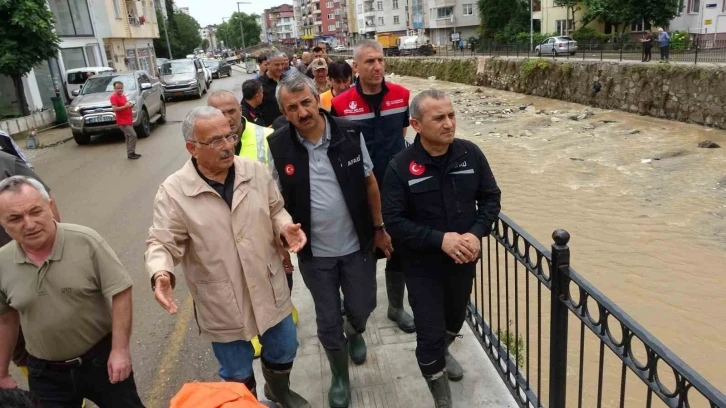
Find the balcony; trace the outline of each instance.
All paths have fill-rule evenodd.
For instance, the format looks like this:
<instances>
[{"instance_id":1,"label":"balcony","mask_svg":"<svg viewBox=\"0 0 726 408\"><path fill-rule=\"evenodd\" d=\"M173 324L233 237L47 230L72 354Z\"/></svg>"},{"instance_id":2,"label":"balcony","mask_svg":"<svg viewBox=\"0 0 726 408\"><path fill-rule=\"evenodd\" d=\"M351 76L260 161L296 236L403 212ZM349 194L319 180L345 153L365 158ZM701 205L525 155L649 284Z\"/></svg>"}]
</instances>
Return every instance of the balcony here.
<instances>
[{"instance_id":1,"label":"balcony","mask_svg":"<svg viewBox=\"0 0 726 408\"><path fill-rule=\"evenodd\" d=\"M322 24L322 19L316 19L314 22L315 25L318 26L322 26L323 22Z\"/></svg>"},{"instance_id":2,"label":"balcony","mask_svg":"<svg viewBox=\"0 0 726 408\"><path fill-rule=\"evenodd\" d=\"M313 14L321 14L321 12L322 12L320 8L316 8L314 9L313 10Z\"/></svg>"},{"instance_id":3,"label":"balcony","mask_svg":"<svg viewBox=\"0 0 726 408\"><path fill-rule=\"evenodd\" d=\"M365 8L363 13L362 16L362 17L367 18L371 18L375 17L375 14L376 12L374 8Z\"/></svg>"}]
</instances>

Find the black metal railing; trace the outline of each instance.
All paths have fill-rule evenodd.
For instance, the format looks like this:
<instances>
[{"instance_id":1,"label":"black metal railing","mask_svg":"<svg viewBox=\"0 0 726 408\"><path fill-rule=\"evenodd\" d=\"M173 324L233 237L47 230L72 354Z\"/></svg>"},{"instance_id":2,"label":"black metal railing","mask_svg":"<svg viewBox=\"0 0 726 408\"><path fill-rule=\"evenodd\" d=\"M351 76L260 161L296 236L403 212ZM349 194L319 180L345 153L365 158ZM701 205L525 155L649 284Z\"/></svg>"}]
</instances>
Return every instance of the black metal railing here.
<instances>
[{"instance_id":1,"label":"black metal railing","mask_svg":"<svg viewBox=\"0 0 726 408\"><path fill-rule=\"evenodd\" d=\"M651 407L656 399L668 407L697 407L726 408L726 397L691 368L601 292L570 267L569 234L564 229L553 232L553 244L550 251L504 214L500 215L492 234L483 242L481 259L467 313L467 321L520 407L572 407L637 406Z\"/></svg>"}]
</instances>

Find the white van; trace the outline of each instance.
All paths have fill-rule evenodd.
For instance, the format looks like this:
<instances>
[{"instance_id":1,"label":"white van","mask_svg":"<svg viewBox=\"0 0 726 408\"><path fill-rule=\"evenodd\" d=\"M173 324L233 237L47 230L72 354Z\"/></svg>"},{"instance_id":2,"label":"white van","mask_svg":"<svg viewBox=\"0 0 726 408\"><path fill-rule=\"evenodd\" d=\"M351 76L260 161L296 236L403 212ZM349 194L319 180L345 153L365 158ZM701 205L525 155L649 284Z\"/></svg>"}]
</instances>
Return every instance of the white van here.
<instances>
[{"instance_id":1,"label":"white van","mask_svg":"<svg viewBox=\"0 0 726 408\"><path fill-rule=\"evenodd\" d=\"M115 69L108 67L85 67L81 68L68 69L65 76L66 80L66 87L70 100L74 100L73 91L81 88L90 75L95 75L106 72L116 72Z\"/></svg>"}]
</instances>

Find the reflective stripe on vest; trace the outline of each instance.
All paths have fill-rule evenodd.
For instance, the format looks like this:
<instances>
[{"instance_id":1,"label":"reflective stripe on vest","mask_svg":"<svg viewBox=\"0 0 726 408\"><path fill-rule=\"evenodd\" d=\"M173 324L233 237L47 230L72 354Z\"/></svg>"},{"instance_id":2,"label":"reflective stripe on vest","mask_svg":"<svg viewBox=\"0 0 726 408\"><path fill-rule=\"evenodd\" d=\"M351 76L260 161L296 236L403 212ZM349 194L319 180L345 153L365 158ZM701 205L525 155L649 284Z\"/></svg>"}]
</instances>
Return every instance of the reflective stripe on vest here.
<instances>
[{"instance_id":1,"label":"reflective stripe on vest","mask_svg":"<svg viewBox=\"0 0 726 408\"><path fill-rule=\"evenodd\" d=\"M272 129L261 127L246 120L245 129L243 133L241 142L242 146L240 150L239 156L253 160L257 160L264 164L268 164L269 159L267 154L268 150L268 145L266 137L273 133Z\"/></svg>"}]
</instances>

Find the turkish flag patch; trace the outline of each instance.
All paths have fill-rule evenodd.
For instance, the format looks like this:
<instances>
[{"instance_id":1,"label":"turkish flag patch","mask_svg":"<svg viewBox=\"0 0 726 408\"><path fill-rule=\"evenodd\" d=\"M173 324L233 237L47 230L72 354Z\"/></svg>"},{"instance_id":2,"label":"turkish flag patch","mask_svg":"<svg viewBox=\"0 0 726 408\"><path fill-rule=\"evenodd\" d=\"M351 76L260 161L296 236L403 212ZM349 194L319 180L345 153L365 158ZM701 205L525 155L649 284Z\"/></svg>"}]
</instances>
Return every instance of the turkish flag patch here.
<instances>
[{"instance_id":1,"label":"turkish flag patch","mask_svg":"<svg viewBox=\"0 0 726 408\"><path fill-rule=\"evenodd\" d=\"M291 164L287 164L284 169L286 175L291 176L295 173L295 169L293 165Z\"/></svg>"},{"instance_id":2,"label":"turkish flag patch","mask_svg":"<svg viewBox=\"0 0 726 408\"><path fill-rule=\"evenodd\" d=\"M425 171L425 165L419 164L414 161L412 161L409 165L409 170L411 174L415 176L419 176L423 174Z\"/></svg>"}]
</instances>

